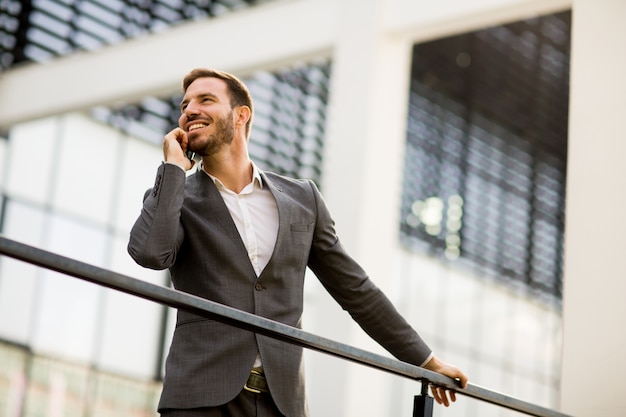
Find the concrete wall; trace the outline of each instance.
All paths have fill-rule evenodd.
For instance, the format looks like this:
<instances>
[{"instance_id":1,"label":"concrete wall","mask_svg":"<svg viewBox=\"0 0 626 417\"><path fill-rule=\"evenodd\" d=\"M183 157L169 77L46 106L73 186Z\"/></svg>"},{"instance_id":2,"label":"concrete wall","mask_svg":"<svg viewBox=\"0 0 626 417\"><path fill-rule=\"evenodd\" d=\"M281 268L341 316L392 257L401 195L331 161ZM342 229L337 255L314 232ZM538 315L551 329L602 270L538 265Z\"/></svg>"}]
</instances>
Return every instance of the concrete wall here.
<instances>
[{"instance_id":1,"label":"concrete wall","mask_svg":"<svg viewBox=\"0 0 626 417\"><path fill-rule=\"evenodd\" d=\"M624 170L626 155L626 135L624 127L626 116L626 52L622 42L626 37L626 2L619 0L575 0L573 6L573 35L567 196L566 243L564 294L564 331L562 363L562 409L578 417L621 417L626 415L626 397L624 393L623 376L626 372L626 333L623 320L626 315L626 258L622 252L625 247L626 225L621 218L621 211L626 205L626 174Z\"/></svg>"}]
</instances>

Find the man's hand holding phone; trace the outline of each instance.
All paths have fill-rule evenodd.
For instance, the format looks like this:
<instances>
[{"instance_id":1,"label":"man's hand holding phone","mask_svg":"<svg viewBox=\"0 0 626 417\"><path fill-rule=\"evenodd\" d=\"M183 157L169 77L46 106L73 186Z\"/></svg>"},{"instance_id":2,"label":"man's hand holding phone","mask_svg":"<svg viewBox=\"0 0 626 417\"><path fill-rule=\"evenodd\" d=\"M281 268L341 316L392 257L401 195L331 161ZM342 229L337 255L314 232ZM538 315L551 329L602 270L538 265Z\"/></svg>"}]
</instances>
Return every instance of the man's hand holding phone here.
<instances>
[{"instance_id":1,"label":"man's hand holding phone","mask_svg":"<svg viewBox=\"0 0 626 417\"><path fill-rule=\"evenodd\" d=\"M187 149L188 145L188 138L186 132L180 128L176 127L165 135L163 142L163 153L165 162L176 164L186 171L192 168L195 164Z\"/></svg>"}]
</instances>

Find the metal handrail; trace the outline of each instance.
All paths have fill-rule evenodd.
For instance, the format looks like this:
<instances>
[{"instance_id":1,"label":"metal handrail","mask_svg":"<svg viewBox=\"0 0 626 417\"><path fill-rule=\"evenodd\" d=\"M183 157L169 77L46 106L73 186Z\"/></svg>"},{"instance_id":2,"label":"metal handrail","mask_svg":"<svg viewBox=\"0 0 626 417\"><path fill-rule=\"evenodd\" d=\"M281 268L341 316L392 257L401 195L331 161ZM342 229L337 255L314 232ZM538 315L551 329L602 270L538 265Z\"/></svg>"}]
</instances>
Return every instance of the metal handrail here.
<instances>
[{"instance_id":1,"label":"metal handrail","mask_svg":"<svg viewBox=\"0 0 626 417\"><path fill-rule=\"evenodd\" d=\"M106 287L176 308L184 309L199 315L309 349L317 351L421 382L424 387L431 385L446 387L466 396L536 417L572 417L562 413L469 383L466 388L460 388L458 381L420 367L360 349L309 333L300 329L245 312L183 292L163 286L150 283L31 246L0 236L0 254Z\"/></svg>"}]
</instances>

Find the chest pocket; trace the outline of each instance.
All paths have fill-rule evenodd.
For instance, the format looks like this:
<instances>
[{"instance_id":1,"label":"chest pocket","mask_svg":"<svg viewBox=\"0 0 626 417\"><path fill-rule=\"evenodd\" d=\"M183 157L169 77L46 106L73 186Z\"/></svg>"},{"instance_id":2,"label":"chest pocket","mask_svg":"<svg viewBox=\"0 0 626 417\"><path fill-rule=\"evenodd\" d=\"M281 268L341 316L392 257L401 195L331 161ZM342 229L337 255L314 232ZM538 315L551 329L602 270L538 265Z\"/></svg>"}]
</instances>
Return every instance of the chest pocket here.
<instances>
[{"instance_id":1,"label":"chest pocket","mask_svg":"<svg viewBox=\"0 0 626 417\"><path fill-rule=\"evenodd\" d=\"M313 229L313 225L312 223L304 224L300 224L294 223L296 224L290 224L290 231L293 232L309 232Z\"/></svg>"}]
</instances>

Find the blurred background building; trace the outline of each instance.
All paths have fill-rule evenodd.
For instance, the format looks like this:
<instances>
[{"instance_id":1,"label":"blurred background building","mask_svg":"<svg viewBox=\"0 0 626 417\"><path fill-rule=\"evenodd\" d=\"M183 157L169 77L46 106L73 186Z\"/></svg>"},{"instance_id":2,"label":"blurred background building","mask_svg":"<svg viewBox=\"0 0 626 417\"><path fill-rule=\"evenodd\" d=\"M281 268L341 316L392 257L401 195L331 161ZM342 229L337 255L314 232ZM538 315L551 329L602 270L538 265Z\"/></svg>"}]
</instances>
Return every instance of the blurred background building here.
<instances>
[{"instance_id":1,"label":"blurred background building","mask_svg":"<svg viewBox=\"0 0 626 417\"><path fill-rule=\"evenodd\" d=\"M128 234L162 158L160 139L178 122L181 78L194 67L210 67L234 72L249 84L257 108L249 149L261 169L315 180L326 197L345 245L441 358L463 368L475 384L579 416L623 416L626 408L616 377L625 372L626 336L617 318L626 313L626 262L623 255L623 208L626 100L624 30L626 3L621 0L443 0L436 2L405 0L0 0L0 233L10 238L151 282L169 286L168 274L139 268L126 253ZM56 417L155 416L164 362L174 322L174 310L9 259L0 257L0 417ZM309 402L313 416L409 416L419 384L313 352L305 353ZM385 355L340 309L311 275L307 281L304 326L307 331ZM436 408L435 416L506 416L518 414L462 397L452 409Z\"/></svg>"}]
</instances>

